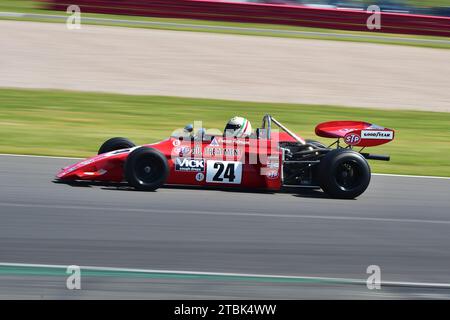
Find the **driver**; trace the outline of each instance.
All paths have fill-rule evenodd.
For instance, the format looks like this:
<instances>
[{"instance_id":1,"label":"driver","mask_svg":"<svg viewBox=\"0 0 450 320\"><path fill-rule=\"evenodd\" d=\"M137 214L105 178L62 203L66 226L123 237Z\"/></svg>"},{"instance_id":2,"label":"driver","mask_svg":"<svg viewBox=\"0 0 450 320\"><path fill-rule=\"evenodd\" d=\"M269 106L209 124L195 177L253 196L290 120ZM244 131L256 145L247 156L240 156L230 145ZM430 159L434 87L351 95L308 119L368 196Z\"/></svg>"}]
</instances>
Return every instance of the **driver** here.
<instances>
[{"instance_id":1,"label":"driver","mask_svg":"<svg viewBox=\"0 0 450 320\"><path fill-rule=\"evenodd\" d=\"M228 137L243 138L248 137L251 135L252 131L252 127L250 122L245 118L236 116L232 118L227 122L227 123L224 130L224 136Z\"/></svg>"}]
</instances>

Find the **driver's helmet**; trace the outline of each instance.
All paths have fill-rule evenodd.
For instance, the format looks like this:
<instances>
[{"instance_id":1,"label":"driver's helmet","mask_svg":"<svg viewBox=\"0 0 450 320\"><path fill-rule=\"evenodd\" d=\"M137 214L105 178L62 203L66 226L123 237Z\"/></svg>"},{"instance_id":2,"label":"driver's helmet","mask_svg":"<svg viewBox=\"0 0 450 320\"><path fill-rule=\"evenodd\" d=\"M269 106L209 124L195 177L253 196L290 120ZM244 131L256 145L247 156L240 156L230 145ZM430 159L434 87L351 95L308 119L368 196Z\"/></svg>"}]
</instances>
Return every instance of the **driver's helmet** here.
<instances>
[{"instance_id":1,"label":"driver's helmet","mask_svg":"<svg viewBox=\"0 0 450 320\"><path fill-rule=\"evenodd\" d=\"M252 127L250 121L249 121L245 118L236 116L236 117L231 118L227 123L224 130L224 136L234 137L239 138L248 137L251 135L252 131Z\"/></svg>"}]
</instances>

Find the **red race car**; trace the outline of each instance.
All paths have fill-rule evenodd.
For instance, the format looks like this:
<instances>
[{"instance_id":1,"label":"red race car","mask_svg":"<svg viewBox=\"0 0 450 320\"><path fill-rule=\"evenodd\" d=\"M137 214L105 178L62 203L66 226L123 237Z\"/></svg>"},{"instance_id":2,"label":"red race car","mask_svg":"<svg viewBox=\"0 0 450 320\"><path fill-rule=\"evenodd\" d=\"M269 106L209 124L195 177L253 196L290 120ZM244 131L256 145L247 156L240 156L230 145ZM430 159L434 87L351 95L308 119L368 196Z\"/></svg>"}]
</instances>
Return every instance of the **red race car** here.
<instances>
[{"instance_id":1,"label":"red race car","mask_svg":"<svg viewBox=\"0 0 450 320\"><path fill-rule=\"evenodd\" d=\"M100 147L98 155L62 169L57 175L57 182L67 182L78 180L113 182L126 182L133 187L140 190L154 190L164 185L178 185L208 187L238 187L246 189L262 189L274 191L295 187L320 188L331 197L348 199L357 197L365 191L369 184L371 176L371 171L366 159L389 161L389 156L365 153L361 152L363 148L384 144L394 139L394 130L364 122L352 121L332 121L319 124L315 130L318 136L337 139L328 147L314 140L304 140L292 132L270 115L266 115L263 119L261 128L257 128L249 137L243 138L228 137L224 135L207 135L204 130L199 130L200 134L194 134L193 126L185 128L184 134L175 134L163 141L141 146L136 146L126 138L113 138L108 140ZM358 152L354 147L362 147Z\"/></svg>"}]
</instances>

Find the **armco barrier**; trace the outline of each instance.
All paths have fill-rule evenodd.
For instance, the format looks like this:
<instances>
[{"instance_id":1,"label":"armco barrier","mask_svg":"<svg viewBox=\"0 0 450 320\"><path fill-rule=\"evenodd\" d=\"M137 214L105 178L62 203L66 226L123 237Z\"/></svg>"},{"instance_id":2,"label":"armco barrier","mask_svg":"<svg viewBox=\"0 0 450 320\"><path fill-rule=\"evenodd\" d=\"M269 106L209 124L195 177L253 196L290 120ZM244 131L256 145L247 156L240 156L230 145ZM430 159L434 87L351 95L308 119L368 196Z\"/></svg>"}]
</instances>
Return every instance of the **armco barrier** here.
<instances>
[{"instance_id":1,"label":"armco barrier","mask_svg":"<svg viewBox=\"0 0 450 320\"><path fill-rule=\"evenodd\" d=\"M184 18L223 21L278 24L359 31L368 31L366 24L370 14L364 11L335 9L328 9L283 5L197 0L41 0L47 3L47 8L55 10L66 10L68 6L74 4L80 6L82 12L159 17ZM445 36L450 37L450 17L443 17L390 13L383 13L381 15L381 30L371 30L375 33L384 32L391 33Z\"/></svg>"}]
</instances>

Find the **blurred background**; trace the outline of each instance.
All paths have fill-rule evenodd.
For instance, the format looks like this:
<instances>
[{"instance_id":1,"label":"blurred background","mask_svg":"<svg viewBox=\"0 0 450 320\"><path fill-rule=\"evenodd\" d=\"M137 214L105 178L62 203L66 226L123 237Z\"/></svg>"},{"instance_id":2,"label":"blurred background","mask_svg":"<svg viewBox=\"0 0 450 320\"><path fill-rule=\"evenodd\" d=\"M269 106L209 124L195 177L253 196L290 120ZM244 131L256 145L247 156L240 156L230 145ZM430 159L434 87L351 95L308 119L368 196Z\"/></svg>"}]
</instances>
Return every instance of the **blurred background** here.
<instances>
[{"instance_id":1,"label":"blurred background","mask_svg":"<svg viewBox=\"0 0 450 320\"><path fill-rule=\"evenodd\" d=\"M258 1L120 0L0 0L0 241L0 298L179 298L183 299L240 298L353 298L449 298L450 188L450 0L361 1L265 0ZM365 121L397 130L393 142L372 149L377 153L391 155L391 162L372 162L373 179L367 192L355 201L327 199L321 192L268 193L162 188L155 192L134 192L125 186L65 185L51 183L56 172L79 158L93 156L104 141L115 136L127 137L138 145L163 140L174 130L200 119L206 128L223 128L227 120L235 115L247 117L256 128L267 112L301 136L314 139L314 127L321 122L335 120ZM83 290L76 293L66 290L64 268L40 264L143 268L147 272L95 270L82 283ZM381 267L383 281L403 281L403 285L370 291L365 287L366 268L373 263ZM381 6L381 29L368 30L366 7L375 4ZM248 277L232 277L227 273L287 276L283 281L270 276L253 280ZM77 4L81 10L80 28L69 28L77 22L68 6ZM153 270L185 270L185 274L157 272ZM213 278L207 272L222 273ZM326 278L341 278L337 283ZM332 142L319 138L325 145Z\"/></svg>"},{"instance_id":2,"label":"blurred background","mask_svg":"<svg viewBox=\"0 0 450 320\"><path fill-rule=\"evenodd\" d=\"M382 11L389 12L420 14L443 16L450 16L450 1L446 0L360 0L348 0L344 1L334 0L229 0L223 2L241 2L275 4L297 6L303 6L317 8L337 8L342 9L365 10L371 5L376 5L380 7ZM43 0L38 1L32 0L3 0L1 6L4 7L28 8L37 6L39 1L42 7L44 2L54 2ZM91 7L101 2L99 1L91 1ZM151 3L153 0L148 0L147 3ZM85 1L85 3L89 3L89 1Z\"/></svg>"},{"instance_id":3,"label":"blurred background","mask_svg":"<svg viewBox=\"0 0 450 320\"><path fill-rule=\"evenodd\" d=\"M365 0L351 0L347 1L329 0L307 1L301 0L292 2L301 5L321 6L322 5L331 8L347 8L364 10L371 5L378 5L382 11L391 12L399 12L419 14L448 15L450 2L446 0L434 0L429 1L419 0L377 0L373 1Z\"/></svg>"},{"instance_id":4,"label":"blurred background","mask_svg":"<svg viewBox=\"0 0 450 320\"><path fill-rule=\"evenodd\" d=\"M251 2L258 3L281 4L295 5L319 8L332 8L349 9L366 10L369 5L378 5L382 11L389 12L393 12L419 14L425 14L442 16L446 16L450 15L450 2L447 0L432 0L428 1L422 0L353 0L344 1L334 0L246 0L230 0L233 2Z\"/></svg>"},{"instance_id":5,"label":"blurred background","mask_svg":"<svg viewBox=\"0 0 450 320\"><path fill-rule=\"evenodd\" d=\"M224 120L245 104L247 116L253 121L259 122L263 113L270 111L305 136L312 133L315 125L321 121L356 117L398 129L400 140L394 145L383 146L380 151L392 154L395 162L373 164L378 172L443 175L450 172L446 147L448 133L446 120L450 109L449 80L450 18L445 16L449 5L449 0L317 1L261 1L256 5L240 2L169 0L70 0L81 9L81 30L69 30L63 26L73 12L67 13L68 3L64 0L2 0L0 4L1 34L4 45L1 55L2 70L10 76L0 79L0 87L4 87L2 108L4 117L11 117L2 128L2 152L87 156L110 134L124 134L140 142L165 137L167 130L185 126L185 109L196 110L209 127L221 128ZM33 132L24 142L21 126L14 123L35 117L26 106L31 102L43 110L52 109L54 117L32 122L34 127L46 129ZM368 30L366 7L376 3L383 10L380 29ZM97 118L96 122L70 120L65 115L70 105L80 118ZM425 138L436 142L432 145L410 144L419 133ZM148 128L146 117L157 119L156 124ZM51 90L34 92L16 91L24 88ZM226 99L230 102L217 101L213 103L200 99ZM169 117L161 105L172 107ZM125 113L127 121L115 121ZM130 98L108 94L131 94ZM54 89L73 90L62 94ZM57 101L72 101L53 105L57 96ZM424 117L429 119L427 123L419 123ZM153 95L166 96L164 101ZM70 126L78 128L75 135ZM392 110L387 115L382 109ZM226 108L213 107L227 104ZM98 107L107 104L108 109ZM60 119L67 121L63 126Z\"/></svg>"}]
</instances>

